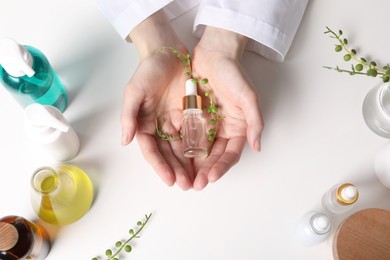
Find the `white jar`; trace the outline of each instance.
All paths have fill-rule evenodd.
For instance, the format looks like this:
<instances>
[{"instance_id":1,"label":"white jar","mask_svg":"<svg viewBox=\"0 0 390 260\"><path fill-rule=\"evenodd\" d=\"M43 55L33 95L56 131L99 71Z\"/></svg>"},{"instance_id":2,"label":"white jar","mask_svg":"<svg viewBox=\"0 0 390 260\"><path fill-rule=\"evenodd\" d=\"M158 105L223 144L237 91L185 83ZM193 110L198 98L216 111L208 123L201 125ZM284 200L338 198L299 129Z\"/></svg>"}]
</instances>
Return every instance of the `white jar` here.
<instances>
[{"instance_id":1,"label":"white jar","mask_svg":"<svg viewBox=\"0 0 390 260\"><path fill-rule=\"evenodd\" d=\"M80 142L76 133L58 109L53 106L41 105L36 103L30 105L25 108L25 131L28 138L40 147L47 156L58 162L64 162L73 159L78 153L80 146Z\"/></svg>"}]
</instances>

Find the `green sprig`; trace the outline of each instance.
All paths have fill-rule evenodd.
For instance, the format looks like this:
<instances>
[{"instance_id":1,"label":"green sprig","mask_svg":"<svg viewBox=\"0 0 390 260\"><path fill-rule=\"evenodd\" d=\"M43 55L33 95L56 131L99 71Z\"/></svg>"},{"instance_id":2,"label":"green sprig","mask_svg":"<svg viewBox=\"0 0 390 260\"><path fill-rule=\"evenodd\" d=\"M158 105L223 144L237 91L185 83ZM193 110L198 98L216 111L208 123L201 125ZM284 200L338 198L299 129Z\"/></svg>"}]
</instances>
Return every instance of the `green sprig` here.
<instances>
[{"instance_id":1,"label":"green sprig","mask_svg":"<svg viewBox=\"0 0 390 260\"><path fill-rule=\"evenodd\" d=\"M388 82L390 78L390 66L388 65L382 67L378 66L374 60L369 61L364 57L358 57L355 49L347 47L349 42L347 38L342 38L343 33L340 29L337 33L332 30L328 27L325 28L327 29L323 34L330 34L330 37L336 39L337 43L335 47L335 52L340 52L344 51L345 53L343 56L344 61L349 62L355 61L351 66L350 70L346 69L342 69L337 66L335 67L325 66L322 67L340 72L347 73L351 75L364 75L368 76L373 77L381 76L383 82Z\"/></svg>"},{"instance_id":2,"label":"green sprig","mask_svg":"<svg viewBox=\"0 0 390 260\"><path fill-rule=\"evenodd\" d=\"M152 215L152 213L148 214L150 215L145 215L145 220L143 221L138 221L137 224L138 228L135 232L133 228L129 230L130 238L125 241L126 242L117 241L115 244L115 252L111 249L107 249L105 252L106 259L109 260L120 260L119 255L122 250L123 250L129 254L132 250L132 246L128 243L135 238L140 238L139 234L146 225L150 219ZM93 260L97 260L100 258L96 257L95 257L91 259Z\"/></svg>"}]
</instances>

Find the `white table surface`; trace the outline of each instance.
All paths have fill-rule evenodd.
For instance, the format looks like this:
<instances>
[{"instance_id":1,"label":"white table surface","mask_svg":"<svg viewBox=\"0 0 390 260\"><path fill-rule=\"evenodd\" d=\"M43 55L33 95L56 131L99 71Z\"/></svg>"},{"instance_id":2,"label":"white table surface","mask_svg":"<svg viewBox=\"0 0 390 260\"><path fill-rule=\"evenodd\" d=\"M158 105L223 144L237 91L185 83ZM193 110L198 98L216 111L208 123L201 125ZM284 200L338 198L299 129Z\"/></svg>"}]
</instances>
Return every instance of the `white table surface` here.
<instances>
[{"instance_id":1,"label":"white table surface","mask_svg":"<svg viewBox=\"0 0 390 260\"><path fill-rule=\"evenodd\" d=\"M161 181L143 158L136 141L127 147L121 147L119 118L123 88L136 68L138 59L134 45L123 42L99 11L94 1L59 0L55 1L3 0L0 4L0 37L12 37L21 43L34 46L45 53L67 87L70 99L69 105L64 114L79 134L82 146L79 154L71 163L85 170L95 184L96 196L92 208L81 220L58 230L48 260L82 260L101 255L118 240L128 238L127 230L147 213L154 214L138 240L133 243L134 250L123 259L155 259L186 260L331 259L331 240L311 247L305 247L296 240L294 230L296 223L306 212L321 208L321 197L332 186L341 182L353 182L360 190L360 199L356 207L342 218L360 209L371 207L390 209L390 192L376 178L373 168L373 159L378 150L389 141L372 133L363 121L361 110L362 102L369 89L379 83L380 79L342 74L324 69L323 65L344 65L340 54L334 52L334 41L323 34L326 25L336 29L342 29L352 45L365 55L379 58L378 63L382 64L390 61L389 37L386 32L390 1L380 0L373 3L362 0L328 1L311 0L290 51L283 63L272 62L252 53L245 54L244 65L258 89L266 126L262 138L262 153L254 153L246 146L240 161L219 181L200 192L190 191L184 192L176 186L169 188ZM31 220L36 218L30 203L30 176L37 167L54 164L38 154L24 135L22 109L4 89L0 87L0 180L1 216L16 214ZM172 22L179 34L191 49L198 40L191 35L192 21L195 14L195 9ZM336 227L340 220L335 220Z\"/></svg>"}]
</instances>

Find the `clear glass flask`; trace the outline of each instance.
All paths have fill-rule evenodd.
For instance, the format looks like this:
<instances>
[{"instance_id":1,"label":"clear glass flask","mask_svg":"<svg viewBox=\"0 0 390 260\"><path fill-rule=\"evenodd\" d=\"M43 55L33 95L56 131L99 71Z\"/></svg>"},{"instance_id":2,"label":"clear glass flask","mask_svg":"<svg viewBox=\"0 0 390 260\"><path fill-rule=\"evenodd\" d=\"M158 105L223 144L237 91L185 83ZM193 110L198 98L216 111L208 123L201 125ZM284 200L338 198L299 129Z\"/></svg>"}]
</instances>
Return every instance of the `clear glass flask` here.
<instances>
[{"instance_id":1,"label":"clear glass flask","mask_svg":"<svg viewBox=\"0 0 390 260\"><path fill-rule=\"evenodd\" d=\"M88 212L92 204L93 198L93 186L87 174L79 168L73 165L60 165L54 169L50 167L42 167L37 169L34 173L31 180L32 189L31 198L32 206L39 218L48 223L58 225L66 225L74 222L78 220Z\"/></svg>"},{"instance_id":2,"label":"clear glass flask","mask_svg":"<svg viewBox=\"0 0 390 260\"><path fill-rule=\"evenodd\" d=\"M348 183L339 184L332 187L329 191L325 193L322 199L322 205L326 211L332 214L342 214L348 211L353 208L359 196L359 193L356 187L352 184Z\"/></svg>"}]
</instances>

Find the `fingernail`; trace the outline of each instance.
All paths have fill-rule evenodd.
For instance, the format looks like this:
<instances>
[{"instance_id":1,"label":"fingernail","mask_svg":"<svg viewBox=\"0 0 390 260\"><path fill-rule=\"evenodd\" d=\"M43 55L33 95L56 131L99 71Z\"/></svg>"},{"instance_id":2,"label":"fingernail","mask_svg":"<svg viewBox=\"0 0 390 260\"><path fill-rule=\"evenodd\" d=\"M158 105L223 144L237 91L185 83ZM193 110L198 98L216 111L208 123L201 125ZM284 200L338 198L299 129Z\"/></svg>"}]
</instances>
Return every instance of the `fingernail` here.
<instances>
[{"instance_id":1,"label":"fingernail","mask_svg":"<svg viewBox=\"0 0 390 260\"><path fill-rule=\"evenodd\" d=\"M121 145L122 144L124 146L128 144L129 142L129 137L130 139L129 132L127 131L122 131Z\"/></svg>"},{"instance_id":2,"label":"fingernail","mask_svg":"<svg viewBox=\"0 0 390 260\"><path fill-rule=\"evenodd\" d=\"M260 152L261 148L261 143L259 138L256 142L255 140L254 146L254 150L258 152Z\"/></svg>"}]
</instances>

